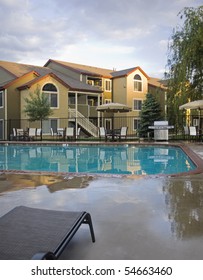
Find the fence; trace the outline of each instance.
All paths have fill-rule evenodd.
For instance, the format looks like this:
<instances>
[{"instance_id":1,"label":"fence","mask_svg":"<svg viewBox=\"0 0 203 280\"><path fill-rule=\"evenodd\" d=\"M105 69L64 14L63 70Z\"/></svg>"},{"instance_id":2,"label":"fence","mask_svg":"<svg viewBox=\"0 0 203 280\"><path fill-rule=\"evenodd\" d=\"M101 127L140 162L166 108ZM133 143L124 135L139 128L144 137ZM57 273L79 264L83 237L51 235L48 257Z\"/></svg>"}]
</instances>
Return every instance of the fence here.
<instances>
[{"instance_id":1,"label":"fence","mask_svg":"<svg viewBox=\"0 0 203 280\"><path fill-rule=\"evenodd\" d=\"M125 117L123 116L119 117L111 117L85 118L55 118L42 121L42 123L39 121L32 122L27 119L11 119L7 121L2 121L0 128L0 140L13 140L13 128L21 128L25 130L29 128L42 128L42 134L43 140L50 139L51 133L51 127L55 133L58 127L59 128L74 127L76 132L80 126L81 135L80 133L80 139L93 140L99 139L98 128L103 126L107 129L119 129L124 126L128 127L127 134L127 139L134 139L138 137L138 133L139 119L135 117ZM181 128L174 127L174 129L169 130L169 139L179 139L183 138L184 133L182 125ZM202 123L202 118L200 121L197 116L193 116L192 121L193 125L198 125L198 123ZM186 122L182 119L182 124Z\"/></svg>"}]
</instances>

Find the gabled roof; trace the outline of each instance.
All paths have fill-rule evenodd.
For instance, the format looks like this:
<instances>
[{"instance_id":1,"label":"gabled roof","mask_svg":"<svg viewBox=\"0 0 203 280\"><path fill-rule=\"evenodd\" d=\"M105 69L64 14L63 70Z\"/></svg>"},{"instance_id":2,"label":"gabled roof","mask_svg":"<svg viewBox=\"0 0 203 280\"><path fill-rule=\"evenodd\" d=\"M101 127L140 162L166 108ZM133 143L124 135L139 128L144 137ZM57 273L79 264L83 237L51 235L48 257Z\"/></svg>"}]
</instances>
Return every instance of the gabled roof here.
<instances>
[{"instance_id":1,"label":"gabled roof","mask_svg":"<svg viewBox=\"0 0 203 280\"><path fill-rule=\"evenodd\" d=\"M147 79L149 79L149 76L141 69L142 68L138 66L136 67L131 68L118 71L115 71L111 73L113 78L118 78L130 75L132 73L137 70L138 70L145 76L146 76Z\"/></svg>"},{"instance_id":2,"label":"gabled roof","mask_svg":"<svg viewBox=\"0 0 203 280\"><path fill-rule=\"evenodd\" d=\"M38 77L18 87L19 90L23 90L24 89L29 88L33 85L37 83L41 80L49 76L53 78L58 81L70 90L75 91L100 93L103 92L99 89L88 84L86 84L71 78L56 71L52 71L46 75Z\"/></svg>"},{"instance_id":3,"label":"gabled roof","mask_svg":"<svg viewBox=\"0 0 203 280\"><path fill-rule=\"evenodd\" d=\"M17 77L11 80L6 82L6 80L2 85L1 83L0 88L4 88L5 89L12 85L13 83L22 78L28 75L34 74L33 75L33 77L39 77L39 74L38 73L34 71L31 71L25 74L20 77Z\"/></svg>"},{"instance_id":4,"label":"gabled roof","mask_svg":"<svg viewBox=\"0 0 203 280\"><path fill-rule=\"evenodd\" d=\"M25 74L29 72L34 71L38 73L40 74L38 75L44 75L51 71L50 70L50 69L43 67L32 65L17 63L5 61L0 61L0 66L6 70L10 73L11 73L16 77L20 77Z\"/></svg>"},{"instance_id":5,"label":"gabled roof","mask_svg":"<svg viewBox=\"0 0 203 280\"><path fill-rule=\"evenodd\" d=\"M65 68L70 69L78 73L87 75L92 76L102 77L107 78L116 78L120 77L127 76L133 72L133 71L138 70L143 73L144 77L145 75L147 79L149 79L148 75L138 66L131 68L118 71L117 71L110 69L101 68L90 66L79 64L68 62L57 60L55 60L49 59L45 65L43 66L48 67L50 63L54 63L62 66Z\"/></svg>"},{"instance_id":6,"label":"gabled roof","mask_svg":"<svg viewBox=\"0 0 203 280\"><path fill-rule=\"evenodd\" d=\"M110 69L107 69L90 66L79 64L68 62L67 62L56 60L49 59L45 65L43 66L48 67L50 62L57 64L58 64L62 66L78 73L85 74L91 76L103 77L110 78L112 77L111 72L114 70Z\"/></svg>"},{"instance_id":7,"label":"gabled roof","mask_svg":"<svg viewBox=\"0 0 203 280\"><path fill-rule=\"evenodd\" d=\"M57 71L50 69L47 67L43 67L23 64L4 61L0 61L0 67L4 69L13 75L13 79L0 83L0 88L5 88L10 85L10 83L15 81L20 78L32 72L37 74L36 75L31 81L30 81L20 86L19 89L23 89L27 88L43 79L49 75L50 75L60 82L64 85L72 90L75 90L87 92L94 92L101 93L102 91L98 88L85 83L83 83Z\"/></svg>"}]
</instances>

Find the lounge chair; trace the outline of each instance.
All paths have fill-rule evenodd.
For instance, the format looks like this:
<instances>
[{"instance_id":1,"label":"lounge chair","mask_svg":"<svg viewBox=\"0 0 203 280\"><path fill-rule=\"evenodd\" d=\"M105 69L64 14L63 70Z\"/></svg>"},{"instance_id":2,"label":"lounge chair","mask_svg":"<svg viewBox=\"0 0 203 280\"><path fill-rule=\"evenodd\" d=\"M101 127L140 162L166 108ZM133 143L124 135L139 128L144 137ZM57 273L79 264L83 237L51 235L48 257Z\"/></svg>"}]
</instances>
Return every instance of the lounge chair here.
<instances>
[{"instance_id":1,"label":"lounge chair","mask_svg":"<svg viewBox=\"0 0 203 280\"><path fill-rule=\"evenodd\" d=\"M61 254L74 235L82 224L87 224L89 225L92 241L95 242L94 231L90 214L86 212L71 212L48 210L20 206L15 208L0 218L0 259L8 260L9 259L17 260L38 259L58 259Z\"/></svg>"}]
</instances>

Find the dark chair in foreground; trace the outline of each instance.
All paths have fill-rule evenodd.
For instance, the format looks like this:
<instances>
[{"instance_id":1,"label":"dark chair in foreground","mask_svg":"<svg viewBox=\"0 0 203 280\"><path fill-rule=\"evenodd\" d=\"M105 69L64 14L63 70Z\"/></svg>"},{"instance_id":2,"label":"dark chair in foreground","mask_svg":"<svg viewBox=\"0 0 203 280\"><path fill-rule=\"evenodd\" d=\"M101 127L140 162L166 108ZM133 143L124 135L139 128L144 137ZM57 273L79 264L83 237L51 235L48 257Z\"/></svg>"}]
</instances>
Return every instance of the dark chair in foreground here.
<instances>
[{"instance_id":1,"label":"dark chair in foreground","mask_svg":"<svg viewBox=\"0 0 203 280\"><path fill-rule=\"evenodd\" d=\"M95 242L94 231L90 214L86 212L71 212L48 210L32 208L21 206L15 208L0 218L0 259L8 260L9 259L17 260L24 259L22 260L33 259L58 259L61 254L74 235L82 224L87 224L89 225L92 241Z\"/></svg>"}]
</instances>

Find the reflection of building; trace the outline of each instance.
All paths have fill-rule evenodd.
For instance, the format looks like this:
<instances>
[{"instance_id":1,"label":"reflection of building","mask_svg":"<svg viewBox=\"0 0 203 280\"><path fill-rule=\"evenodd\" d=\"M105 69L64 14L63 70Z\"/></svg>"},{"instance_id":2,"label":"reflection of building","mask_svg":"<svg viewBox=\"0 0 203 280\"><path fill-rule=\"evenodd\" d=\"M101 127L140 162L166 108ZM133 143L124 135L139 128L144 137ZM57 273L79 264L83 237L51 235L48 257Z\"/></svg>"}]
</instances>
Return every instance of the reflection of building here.
<instances>
[{"instance_id":1,"label":"reflection of building","mask_svg":"<svg viewBox=\"0 0 203 280\"><path fill-rule=\"evenodd\" d=\"M96 111L96 107L101 104L113 101L125 104L132 108L131 112L122 114L123 119L126 116L131 117L133 121L129 123L126 117L122 126L128 126L129 135L136 131L139 123L140 113L143 101L147 92L151 92L156 95L163 106L163 112L165 112L165 88L163 84L159 79L151 78L139 67L135 67L119 71L54 60L49 59L44 67L8 62L4 61L0 61L0 139L6 139L10 134L13 127L18 127L25 128L30 125L26 121L28 118L23 109L25 105L25 97L28 97L29 92L33 92L38 88L48 97L53 113L48 120L43 123L43 133L49 133L52 127L56 132L57 127L65 127L70 125L83 128L83 132L94 137L98 135L97 129L100 124L100 113ZM101 125L111 128L111 119L107 114L105 120ZM40 127L40 124L35 125ZM119 115L115 114L115 117Z\"/></svg>"},{"instance_id":2,"label":"reflection of building","mask_svg":"<svg viewBox=\"0 0 203 280\"><path fill-rule=\"evenodd\" d=\"M193 238L203 236L203 211L202 213L203 205L203 187L201 181L191 180L190 179L184 180L170 178L166 183L163 189L165 195L165 199L168 209L168 217L171 224L171 231L177 238L182 239Z\"/></svg>"}]
</instances>

